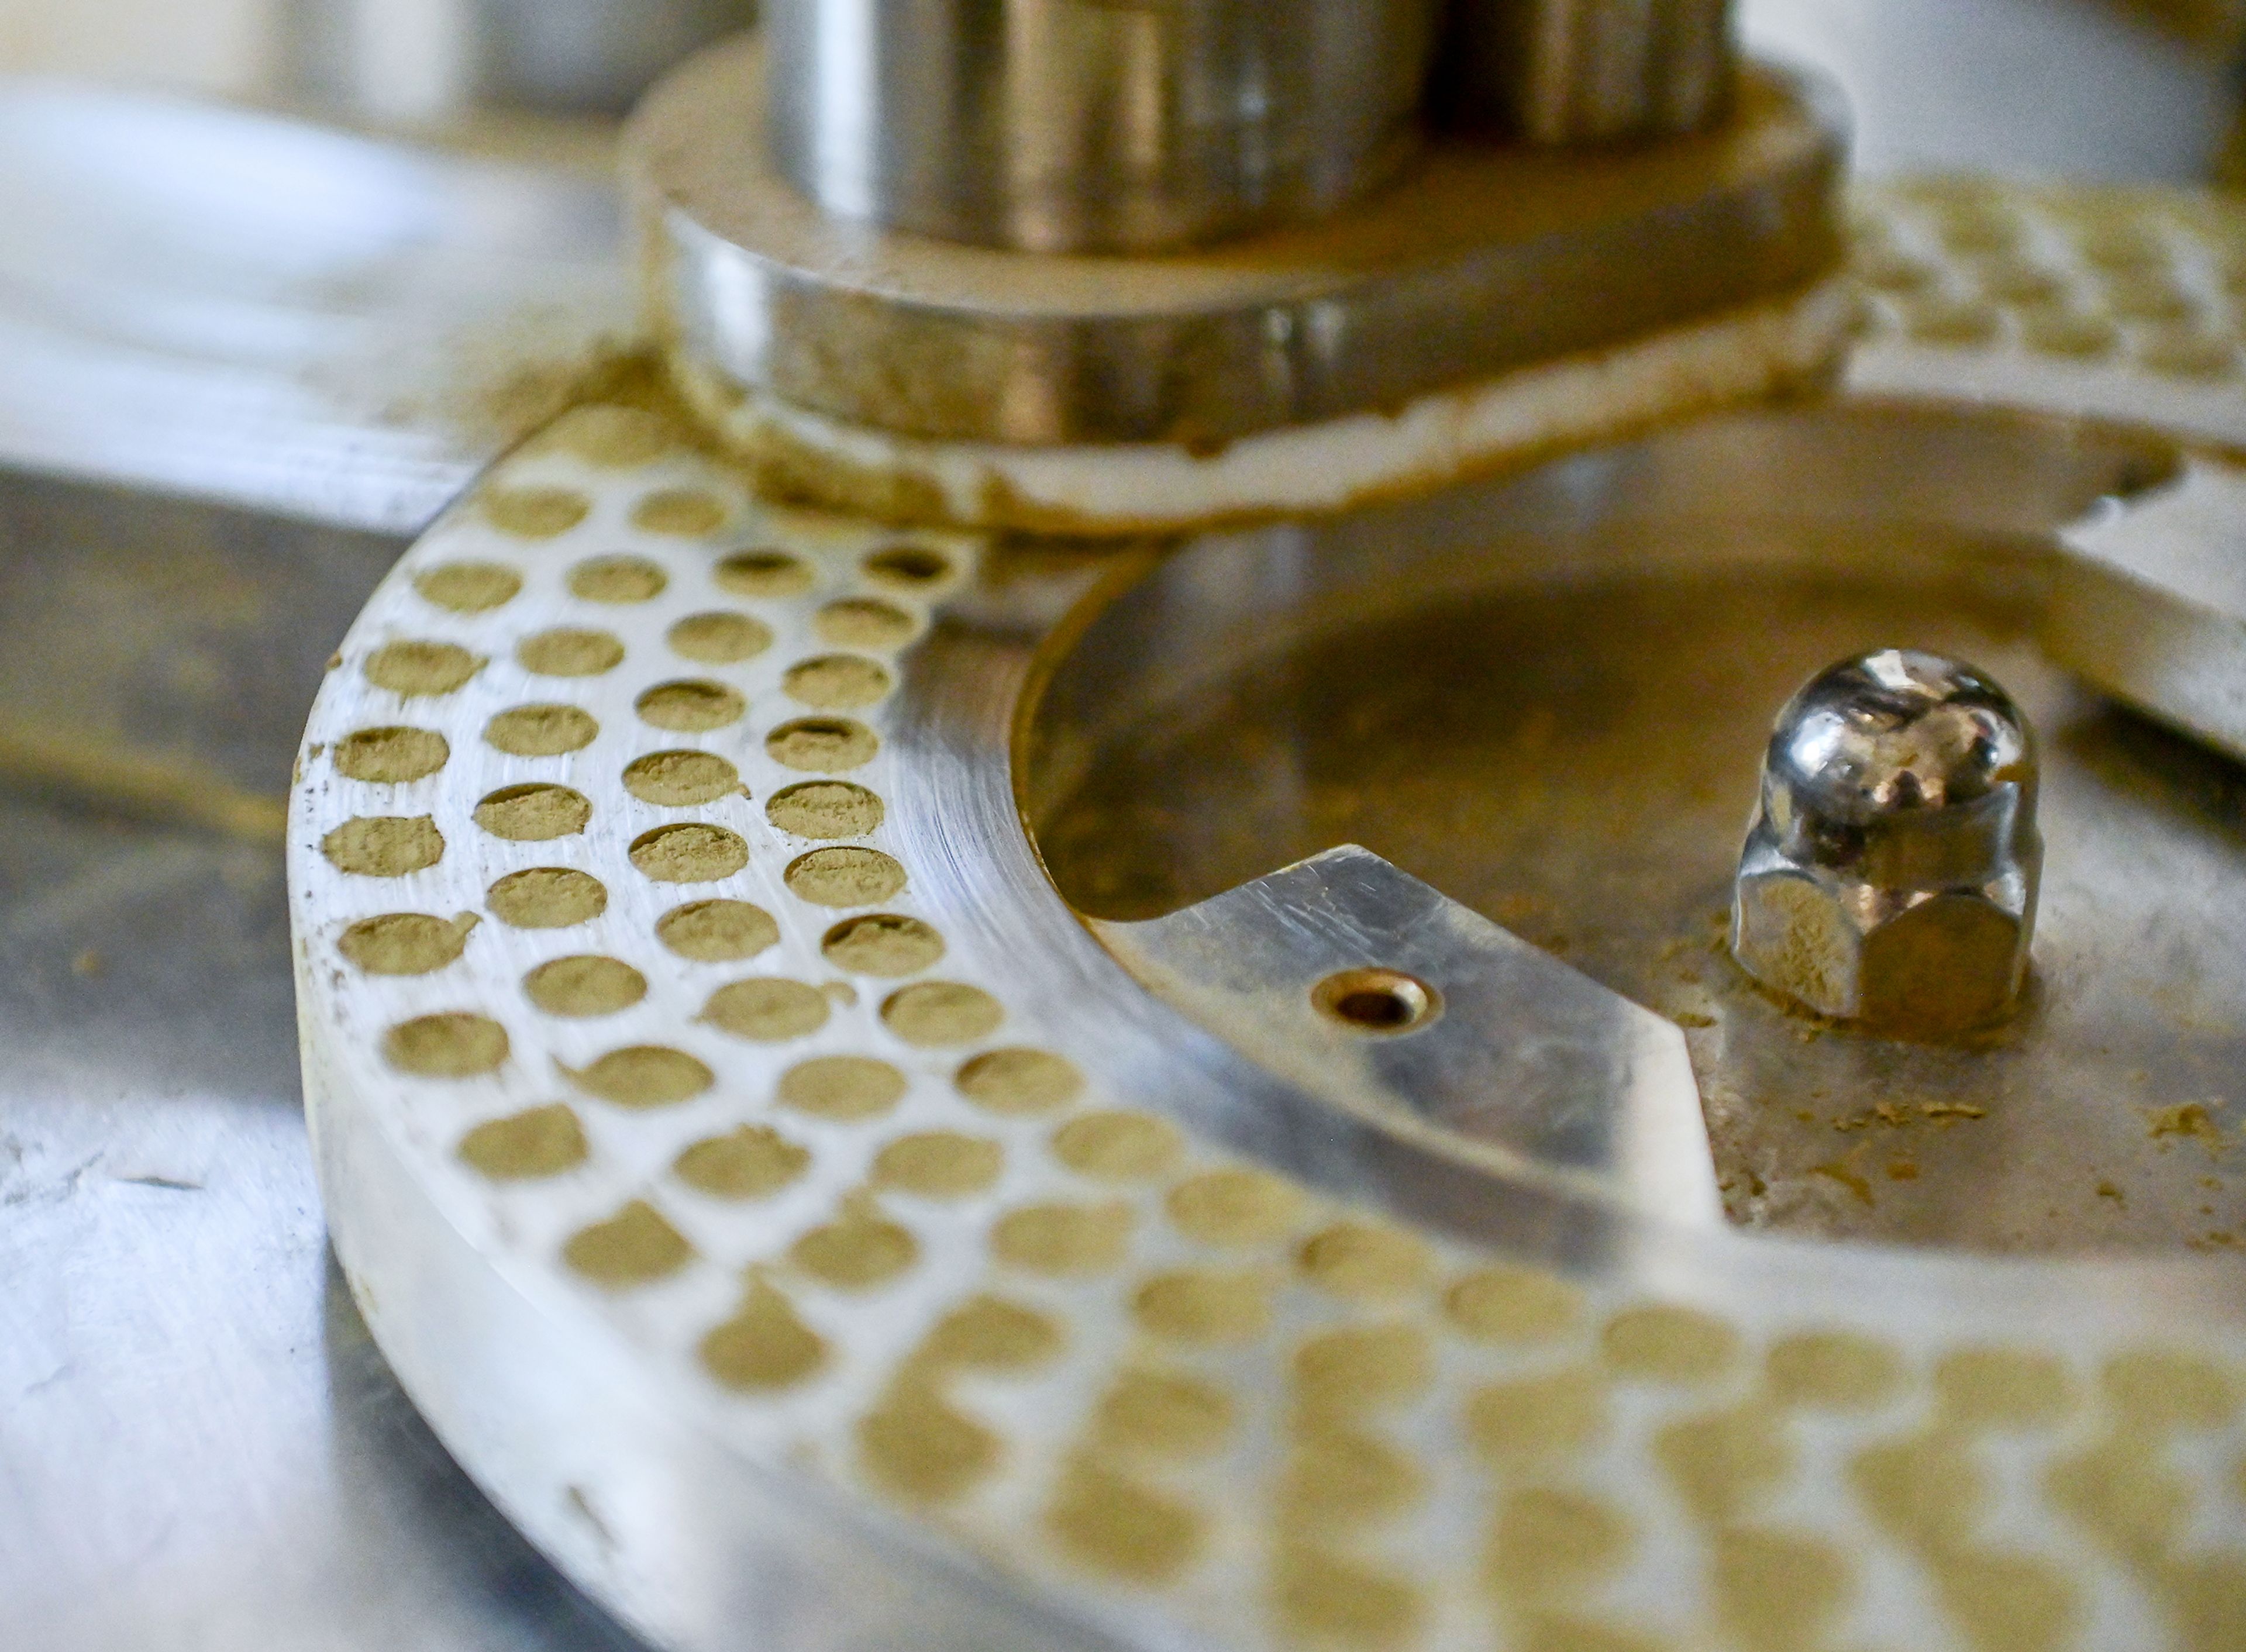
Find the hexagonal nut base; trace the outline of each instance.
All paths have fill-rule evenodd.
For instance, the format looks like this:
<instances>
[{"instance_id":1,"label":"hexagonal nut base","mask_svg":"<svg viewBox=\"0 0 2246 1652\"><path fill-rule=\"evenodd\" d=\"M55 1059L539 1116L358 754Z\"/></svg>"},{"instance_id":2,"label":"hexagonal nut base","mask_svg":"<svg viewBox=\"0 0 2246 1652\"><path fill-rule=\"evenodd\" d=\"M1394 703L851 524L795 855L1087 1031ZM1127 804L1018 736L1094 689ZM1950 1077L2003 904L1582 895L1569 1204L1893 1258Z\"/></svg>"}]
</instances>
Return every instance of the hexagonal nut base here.
<instances>
[{"instance_id":1,"label":"hexagonal nut base","mask_svg":"<svg viewBox=\"0 0 2246 1652\"><path fill-rule=\"evenodd\" d=\"M1762 985L1824 1016L1855 1022L1898 1038L1940 1039L1987 1026L2012 1010L2025 977L2030 935L2021 915L1978 894L1938 893L1897 910L1870 887L1793 869L1742 877L1736 891L1732 943L1738 962Z\"/></svg>"}]
</instances>

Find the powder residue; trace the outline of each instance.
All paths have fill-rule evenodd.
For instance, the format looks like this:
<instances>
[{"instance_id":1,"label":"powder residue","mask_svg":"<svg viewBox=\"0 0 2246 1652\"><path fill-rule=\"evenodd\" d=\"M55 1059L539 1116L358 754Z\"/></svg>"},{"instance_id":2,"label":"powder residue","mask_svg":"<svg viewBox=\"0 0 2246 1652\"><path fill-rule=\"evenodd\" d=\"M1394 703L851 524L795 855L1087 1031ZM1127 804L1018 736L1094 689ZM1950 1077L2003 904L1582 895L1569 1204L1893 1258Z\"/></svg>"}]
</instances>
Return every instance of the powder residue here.
<instances>
[{"instance_id":1,"label":"powder residue","mask_svg":"<svg viewBox=\"0 0 2246 1652\"><path fill-rule=\"evenodd\" d=\"M540 929L569 927L589 921L604 912L608 899L605 886L589 874L570 868L537 867L512 874L496 881L486 894L488 908L504 922L516 928Z\"/></svg>"},{"instance_id":2,"label":"powder residue","mask_svg":"<svg viewBox=\"0 0 2246 1652\"><path fill-rule=\"evenodd\" d=\"M513 756L533 758L564 755L582 749L598 735L599 724L590 714L573 705L544 703L520 706L494 715L486 725L483 738L488 745Z\"/></svg>"},{"instance_id":3,"label":"powder residue","mask_svg":"<svg viewBox=\"0 0 2246 1652\"><path fill-rule=\"evenodd\" d=\"M714 1083L714 1076L704 1063L686 1052L663 1046L638 1044L608 1052L581 1071L561 1067L566 1076L585 1091L613 1105L635 1109L677 1105L705 1091Z\"/></svg>"},{"instance_id":4,"label":"powder residue","mask_svg":"<svg viewBox=\"0 0 2246 1652\"><path fill-rule=\"evenodd\" d=\"M510 841L547 841L582 833L592 817L591 801L571 788L547 784L524 784L502 788L486 796L477 804L473 815L478 826L492 835Z\"/></svg>"},{"instance_id":5,"label":"powder residue","mask_svg":"<svg viewBox=\"0 0 2246 1652\"><path fill-rule=\"evenodd\" d=\"M738 835L724 827L699 821L656 828L636 838L628 852L634 867L657 882L684 884L716 881L738 874L748 862L748 846Z\"/></svg>"},{"instance_id":6,"label":"powder residue","mask_svg":"<svg viewBox=\"0 0 2246 1652\"><path fill-rule=\"evenodd\" d=\"M640 971L618 959L596 955L581 955L553 960L531 970L524 978L525 991L538 1009L559 1016L586 1017L616 1013L642 1001L648 987Z\"/></svg>"},{"instance_id":7,"label":"powder residue","mask_svg":"<svg viewBox=\"0 0 2246 1652\"><path fill-rule=\"evenodd\" d=\"M450 758L449 744L440 732L412 727L392 726L357 730L336 744L332 758L337 771L350 779L382 784L407 784L441 771Z\"/></svg>"},{"instance_id":8,"label":"powder residue","mask_svg":"<svg viewBox=\"0 0 2246 1652\"><path fill-rule=\"evenodd\" d=\"M506 1059L510 1047L507 1034L497 1021L473 1012L454 1011L423 1016L392 1025L385 1034L382 1049L385 1061L398 1071L427 1078L459 1078L480 1076L495 1071Z\"/></svg>"},{"instance_id":9,"label":"powder residue","mask_svg":"<svg viewBox=\"0 0 2246 1652\"><path fill-rule=\"evenodd\" d=\"M766 817L776 828L796 836L813 840L832 840L868 835L880 827L886 813L881 799L875 793L852 783L838 781L813 781L790 785L773 794L766 803Z\"/></svg>"},{"instance_id":10,"label":"powder residue","mask_svg":"<svg viewBox=\"0 0 2246 1652\"><path fill-rule=\"evenodd\" d=\"M704 1008L701 1019L733 1036L760 1042L779 1042L808 1035L824 1025L830 1014L827 998L815 989L788 978L753 978L728 983L713 993Z\"/></svg>"},{"instance_id":11,"label":"powder residue","mask_svg":"<svg viewBox=\"0 0 2246 1652\"><path fill-rule=\"evenodd\" d=\"M800 1062L783 1073L777 1086L779 1104L813 1117L837 1122L858 1122L888 1113L902 1098L908 1084L903 1074L888 1063L875 1058L853 1056L829 1056Z\"/></svg>"},{"instance_id":12,"label":"powder residue","mask_svg":"<svg viewBox=\"0 0 2246 1652\"><path fill-rule=\"evenodd\" d=\"M711 1197L736 1200L767 1197L798 1180L810 1166L812 1153L769 1126L742 1125L727 1134L696 1142L683 1151L673 1163L673 1173L691 1187Z\"/></svg>"},{"instance_id":13,"label":"powder residue","mask_svg":"<svg viewBox=\"0 0 2246 1652\"><path fill-rule=\"evenodd\" d=\"M657 935L664 946L680 956L698 962L737 962L753 957L778 942L779 936L776 921L761 908L745 901L720 899L692 902L670 909L657 921Z\"/></svg>"},{"instance_id":14,"label":"powder residue","mask_svg":"<svg viewBox=\"0 0 2246 1652\"><path fill-rule=\"evenodd\" d=\"M446 967L460 956L469 935L480 921L473 914L463 914L449 921L422 914L389 914L361 921L347 928L338 941L338 948L346 959L366 974L380 976L418 976Z\"/></svg>"},{"instance_id":15,"label":"powder residue","mask_svg":"<svg viewBox=\"0 0 2246 1652\"><path fill-rule=\"evenodd\" d=\"M847 845L810 851L790 864L784 876L788 887L797 897L814 905L839 908L879 905L902 892L908 881L903 867L892 857L878 850Z\"/></svg>"},{"instance_id":16,"label":"powder residue","mask_svg":"<svg viewBox=\"0 0 2246 1652\"><path fill-rule=\"evenodd\" d=\"M463 1160L486 1177L496 1180L536 1180L561 1174L586 1162L589 1147L580 1120L568 1106L557 1103L537 1107L476 1126L463 1138L457 1151Z\"/></svg>"},{"instance_id":17,"label":"powder residue","mask_svg":"<svg viewBox=\"0 0 2246 1652\"><path fill-rule=\"evenodd\" d=\"M337 870L349 874L380 878L402 877L436 865L442 858L446 843L432 816L412 817L357 817L330 831L322 840L322 853Z\"/></svg>"}]
</instances>

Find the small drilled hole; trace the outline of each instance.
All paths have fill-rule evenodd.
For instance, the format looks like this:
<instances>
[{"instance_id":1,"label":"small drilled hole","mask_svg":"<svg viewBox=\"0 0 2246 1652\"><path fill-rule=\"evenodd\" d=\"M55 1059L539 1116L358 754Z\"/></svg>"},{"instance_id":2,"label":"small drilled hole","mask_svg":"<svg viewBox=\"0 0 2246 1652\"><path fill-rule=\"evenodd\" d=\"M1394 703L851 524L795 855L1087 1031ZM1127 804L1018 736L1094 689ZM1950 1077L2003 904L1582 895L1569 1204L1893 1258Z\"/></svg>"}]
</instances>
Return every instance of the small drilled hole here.
<instances>
[{"instance_id":1,"label":"small drilled hole","mask_svg":"<svg viewBox=\"0 0 2246 1652\"><path fill-rule=\"evenodd\" d=\"M888 583L904 587L929 586L947 578L951 573L950 561L935 551L915 546L902 545L888 547L868 556L863 565L868 574Z\"/></svg>"},{"instance_id":2,"label":"small drilled hole","mask_svg":"<svg viewBox=\"0 0 2246 1652\"><path fill-rule=\"evenodd\" d=\"M1321 981L1311 991L1312 1003L1321 1014L1352 1030L1368 1035L1390 1036L1414 1030L1431 1023L1440 1014L1440 998L1434 989L1413 977L1389 969L1366 969L1339 972Z\"/></svg>"}]
</instances>

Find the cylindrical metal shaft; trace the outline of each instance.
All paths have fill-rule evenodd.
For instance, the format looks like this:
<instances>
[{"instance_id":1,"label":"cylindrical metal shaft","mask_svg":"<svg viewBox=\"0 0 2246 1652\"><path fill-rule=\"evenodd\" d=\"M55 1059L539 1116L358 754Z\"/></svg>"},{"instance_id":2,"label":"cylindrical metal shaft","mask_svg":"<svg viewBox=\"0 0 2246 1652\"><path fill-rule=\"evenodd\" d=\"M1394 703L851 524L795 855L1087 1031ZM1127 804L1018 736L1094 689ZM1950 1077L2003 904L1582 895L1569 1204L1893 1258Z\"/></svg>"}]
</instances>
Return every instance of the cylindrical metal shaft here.
<instances>
[{"instance_id":1,"label":"cylindrical metal shaft","mask_svg":"<svg viewBox=\"0 0 2246 1652\"><path fill-rule=\"evenodd\" d=\"M1437 108L1446 123L1464 127L1492 127L1542 144L1558 145L1674 135L1700 129L1721 116L1730 99L1734 69L1730 0L1447 0L1436 78Z\"/></svg>"},{"instance_id":2,"label":"cylindrical metal shaft","mask_svg":"<svg viewBox=\"0 0 2246 1652\"><path fill-rule=\"evenodd\" d=\"M1044 252L1142 251L1179 247L1322 214L1389 176L1413 148L1439 0L768 0L770 138L780 172L826 213L956 241Z\"/></svg>"}]
</instances>

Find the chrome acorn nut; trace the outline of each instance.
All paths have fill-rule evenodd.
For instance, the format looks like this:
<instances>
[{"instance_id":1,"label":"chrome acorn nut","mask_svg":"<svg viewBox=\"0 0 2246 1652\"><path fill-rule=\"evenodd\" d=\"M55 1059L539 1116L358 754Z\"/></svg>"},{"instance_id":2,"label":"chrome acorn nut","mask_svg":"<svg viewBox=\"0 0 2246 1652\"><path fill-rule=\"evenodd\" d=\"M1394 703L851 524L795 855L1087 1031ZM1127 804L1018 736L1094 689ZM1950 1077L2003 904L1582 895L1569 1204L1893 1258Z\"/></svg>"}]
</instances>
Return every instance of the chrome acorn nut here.
<instances>
[{"instance_id":1,"label":"chrome acorn nut","mask_svg":"<svg viewBox=\"0 0 2246 1652\"><path fill-rule=\"evenodd\" d=\"M1799 691L1780 712L1764 761L1759 806L1745 846L1735 884L1731 944L1737 960L1759 982L1819 1014L1905 1038L1939 1038L1992 1023L2014 1007L2025 979L2041 865L2033 738L2019 710L1999 686L1975 668L1922 652L1889 649L1831 666Z\"/></svg>"}]
</instances>

